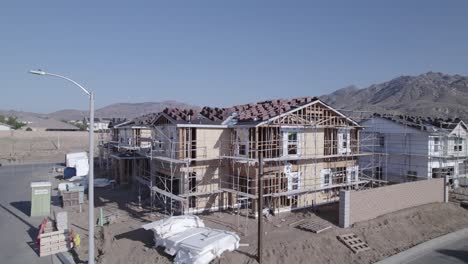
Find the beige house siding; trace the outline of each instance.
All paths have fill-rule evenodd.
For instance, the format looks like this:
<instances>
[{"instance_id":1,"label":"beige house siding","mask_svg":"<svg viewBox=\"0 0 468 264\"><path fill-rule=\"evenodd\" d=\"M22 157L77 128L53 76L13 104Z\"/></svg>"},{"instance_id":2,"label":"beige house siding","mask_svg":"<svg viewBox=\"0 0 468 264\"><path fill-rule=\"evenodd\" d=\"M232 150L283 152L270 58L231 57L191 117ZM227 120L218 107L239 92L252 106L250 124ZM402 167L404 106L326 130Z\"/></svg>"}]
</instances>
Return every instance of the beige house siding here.
<instances>
[{"instance_id":1,"label":"beige house siding","mask_svg":"<svg viewBox=\"0 0 468 264\"><path fill-rule=\"evenodd\" d=\"M223 151L227 150L227 148L222 146L224 145L230 140L230 136L231 132L230 129L222 128L197 128L196 131L197 142L196 140L197 148L197 157L209 159L218 159L221 155Z\"/></svg>"},{"instance_id":2,"label":"beige house siding","mask_svg":"<svg viewBox=\"0 0 468 264\"><path fill-rule=\"evenodd\" d=\"M302 131L301 148L302 149L301 154L303 156L311 157L324 155L324 129L322 128L307 128Z\"/></svg>"}]
</instances>

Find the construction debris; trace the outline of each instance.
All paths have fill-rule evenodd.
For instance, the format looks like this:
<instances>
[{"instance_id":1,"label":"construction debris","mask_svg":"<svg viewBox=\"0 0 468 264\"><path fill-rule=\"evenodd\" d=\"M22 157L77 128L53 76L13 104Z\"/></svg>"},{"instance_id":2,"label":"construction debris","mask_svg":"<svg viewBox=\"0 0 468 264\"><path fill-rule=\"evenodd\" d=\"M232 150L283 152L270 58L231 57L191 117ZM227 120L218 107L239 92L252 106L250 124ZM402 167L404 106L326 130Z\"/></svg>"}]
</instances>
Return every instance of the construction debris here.
<instances>
[{"instance_id":1,"label":"construction debris","mask_svg":"<svg viewBox=\"0 0 468 264\"><path fill-rule=\"evenodd\" d=\"M232 232L204 227L203 221L196 216L177 216L147 224L142 226L146 230L153 230L155 238L155 246L160 246L165 248L165 252L171 256L175 256L174 263L197 264L207 264L226 251L233 251L239 248L240 237Z\"/></svg>"},{"instance_id":2,"label":"construction debris","mask_svg":"<svg viewBox=\"0 0 468 264\"><path fill-rule=\"evenodd\" d=\"M337 236L337 238L355 253L357 253L368 250L371 248L365 242L356 235L353 233L348 233L350 234L346 234Z\"/></svg>"}]
</instances>

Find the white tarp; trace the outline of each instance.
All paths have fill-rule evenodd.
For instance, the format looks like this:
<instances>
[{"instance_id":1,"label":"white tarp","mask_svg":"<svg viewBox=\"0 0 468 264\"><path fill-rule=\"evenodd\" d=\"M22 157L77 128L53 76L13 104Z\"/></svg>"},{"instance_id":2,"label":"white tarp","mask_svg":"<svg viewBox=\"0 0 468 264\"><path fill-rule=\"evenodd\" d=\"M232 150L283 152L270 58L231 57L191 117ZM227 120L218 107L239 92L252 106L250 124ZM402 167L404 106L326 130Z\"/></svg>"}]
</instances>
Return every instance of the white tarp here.
<instances>
[{"instance_id":1,"label":"white tarp","mask_svg":"<svg viewBox=\"0 0 468 264\"><path fill-rule=\"evenodd\" d=\"M80 182L87 181L87 176L74 176L68 179L67 180L71 182Z\"/></svg>"},{"instance_id":2,"label":"white tarp","mask_svg":"<svg viewBox=\"0 0 468 264\"><path fill-rule=\"evenodd\" d=\"M69 180L73 179L73 181L71 182L59 183L58 185L58 189L59 191L63 191L67 189L71 189L77 187L84 187L86 190L88 187L88 181L86 176L82 176L78 177L76 176L69 179ZM94 187L105 187L109 186L116 181L103 178L95 178L94 181Z\"/></svg>"},{"instance_id":3,"label":"white tarp","mask_svg":"<svg viewBox=\"0 0 468 264\"><path fill-rule=\"evenodd\" d=\"M116 181L112 180L111 180L103 178L95 178L94 181L94 187L106 187L110 185L112 185L110 184Z\"/></svg>"},{"instance_id":4,"label":"white tarp","mask_svg":"<svg viewBox=\"0 0 468 264\"><path fill-rule=\"evenodd\" d=\"M165 248L165 252L175 257L173 263L196 264L207 264L215 258L220 256L223 252L236 250L239 246L240 238L235 233L231 232L204 227L204 223L196 216L176 216L170 218L154 222L143 226L144 230L153 230L155 237L155 245L160 246Z\"/></svg>"},{"instance_id":5,"label":"white tarp","mask_svg":"<svg viewBox=\"0 0 468 264\"><path fill-rule=\"evenodd\" d=\"M174 216L164 219L147 224L142 226L145 230L152 230L155 234L155 239L166 238L172 236L176 234L195 227L203 227L205 226L202 220L198 216L190 215L184 215L180 216Z\"/></svg>"},{"instance_id":6,"label":"white tarp","mask_svg":"<svg viewBox=\"0 0 468 264\"><path fill-rule=\"evenodd\" d=\"M66 154L66 167L76 168L76 175L68 180L70 181L81 180L83 176L84 176L88 175L89 171L89 164L88 157L86 152L79 152L75 153L70 153Z\"/></svg>"},{"instance_id":7,"label":"white tarp","mask_svg":"<svg viewBox=\"0 0 468 264\"><path fill-rule=\"evenodd\" d=\"M74 153L70 153L66 154L66 167L74 167L76 166L76 162L79 160L85 159L88 160L88 156L86 152L78 152Z\"/></svg>"},{"instance_id":8,"label":"white tarp","mask_svg":"<svg viewBox=\"0 0 468 264\"><path fill-rule=\"evenodd\" d=\"M88 175L89 171L89 165L87 157L86 159L80 159L76 160L75 166L76 170L76 176L84 176Z\"/></svg>"},{"instance_id":9,"label":"white tarp","mask_svg":"<svg viewBox=\"0 0 468 264\"><path fill-rule=\"evenodd\" d=\"M59 183L58 186L58 191L65 191L78 188L81 187L87 188L87 184L84 182L77 181L76 183Z\"/></svg>"}]
</instances>

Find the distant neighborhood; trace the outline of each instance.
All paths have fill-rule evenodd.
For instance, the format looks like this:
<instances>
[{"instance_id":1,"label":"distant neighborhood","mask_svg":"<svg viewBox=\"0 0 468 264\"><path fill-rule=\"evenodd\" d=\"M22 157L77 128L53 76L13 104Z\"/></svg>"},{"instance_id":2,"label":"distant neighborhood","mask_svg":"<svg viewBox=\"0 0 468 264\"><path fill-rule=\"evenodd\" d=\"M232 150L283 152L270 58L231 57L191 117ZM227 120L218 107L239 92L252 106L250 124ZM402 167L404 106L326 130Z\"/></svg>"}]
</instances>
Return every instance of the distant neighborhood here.
<instances>
[{"instance_id":1,"label":"distant neighborhood","mask_svg":"<svg viewBox=\"0 0 468 264\"><path fill-rule=\"evenodd\" d=\"M167 107L153 111L149 108L137 116L96 117L90 134L90 120L86 117L63 120L47 115L24 114L0 116L0 131L0 160L6 164L27 164L32 161L59 162L50 170L55 177L48 181L30 184L33 193L50 193L49 188L56 186L61 214L54 215L56 224L65 225L62 219L66 213L70 222L79 226L87 223L81 208L87 206L85 197L91 165L95 166L97 177L93 180L98 198L99 218L98 247L103 247L126 230L130 233L142 229L155 235L143 246L144 233L131 240L138 244L119 251L115 249L99 250L97 260L125 253L128 248L146 248L148 244L162 246L176 262L186 257L192 261L201 258L212 260L230 251L239 259L253 258L241 253L242 245L252 245L260 240L249 234L260 232L251 228L264 221L270 228L261 239L274 248L282 247L282 238L269 239L267 234L293 234L303 241L323 235L337 251L347 249L341 255L366 259L371 263L388 254L387 249L398 243L405 247L426 240L403 235L418 226L429 237L437 236L432 221L412 222L414 217L437 219L444 233L465 225L468 190L468 127L462 118L455 116L421 116L377 109L340 109L326 102L323 98L333 101L330 97L308 97L270 99L224 107L208 106ZM71 244L67 228L48 232L46 222L41 223L39 235L45 242L55 231L65 235L56 239L62 245L56 252L47 244L40 244L39 255L46 256L68 251ZM49 208L31 205L31 215L48 215ZM192 250L209 237L212 244L202 244L204 249L213 248L204 255ZM395 241L376 234L382 231L400 234ZM94 135L93 161L89 161L89 135ZM79 259L87 258L87 251L79 247L74 249ZM450 222L443 221L447 215L465 215ZM104 230L113 230L115 236L102 239ZM145 255L144 259L157 259L161 254ZM415 78L434 78L433 73ZM124 228L113 224L127 221ZM382 252L377 256L363 252ZM185 246L176 246L182 240ZM369 224L374 228L361 228ZM56 206L47 201L47 206ZM141 225L140 214L145 224Z\"/></svg>"}]
</instances>

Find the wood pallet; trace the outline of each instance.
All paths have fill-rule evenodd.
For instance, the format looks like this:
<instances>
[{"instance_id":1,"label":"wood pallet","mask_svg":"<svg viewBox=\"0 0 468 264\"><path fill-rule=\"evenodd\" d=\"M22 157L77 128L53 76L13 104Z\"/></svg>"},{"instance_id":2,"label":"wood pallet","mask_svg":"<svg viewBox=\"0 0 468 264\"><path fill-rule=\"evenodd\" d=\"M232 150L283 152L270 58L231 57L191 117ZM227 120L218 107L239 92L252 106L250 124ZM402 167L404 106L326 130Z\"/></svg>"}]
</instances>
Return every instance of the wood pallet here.
<instances>
[{"instance_id":1,"label":"wood pallet","mask_svg":"<svg viewBox=\"0 0 468 264\"><path fill-rule=\"evenodd\" d=\"M371 248L365 242L356 235L353 233L348 233L350 234L346 234L337 236L337 238L355 253L357 253L368 250Z\"/></svg>"},{"instance_id":2,"label":"wood pallet","mask_svg":"<svg viewBox=\"0 0 468 264\"><path fill-rule=\"evenodd\" d=\"M80 204L80 192L76 191L63 191L61 192L62 196L62 200L63 206L64 208L68 207L79 206Z\"/></svg>"},{"instance_id":3,"label":"wood pallet","mask_svg":"<svg viewBox=\"0 0 468 264\"><path fill-rule=\"evenodd\" d=\"M332 226L328 223L320 221L309 221L300 224L296 226L297 228L315 233L317 233L317 234L326 230L331 229Z\"/></svg>"},{"instance_id":4,"label":"wood pallet","mask_svg":"<svg viewBox=\"0 0 468 264\"><path fill-rule=\"evenodd\" d=\"M40 234L39 247L39 253L40 257L68 251L70 249L69 242L69 235L68 231L63 230L61 231L57 231Z\"/></svg>"},{"instance_id":5,"label":"wood pallet","mask_svg":"<svg viewBox=\"0 0 468 264\"><path fill-rule=\"evenodd\" d=\"M70 238L68 230L54 231L54 227L53 222L46 218L42 221L37 238L37 243L39 250L39 255L40 257L68 251L70 248Z\"/></svg>"}]
</instances>

